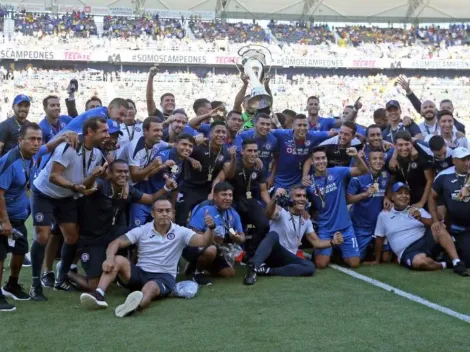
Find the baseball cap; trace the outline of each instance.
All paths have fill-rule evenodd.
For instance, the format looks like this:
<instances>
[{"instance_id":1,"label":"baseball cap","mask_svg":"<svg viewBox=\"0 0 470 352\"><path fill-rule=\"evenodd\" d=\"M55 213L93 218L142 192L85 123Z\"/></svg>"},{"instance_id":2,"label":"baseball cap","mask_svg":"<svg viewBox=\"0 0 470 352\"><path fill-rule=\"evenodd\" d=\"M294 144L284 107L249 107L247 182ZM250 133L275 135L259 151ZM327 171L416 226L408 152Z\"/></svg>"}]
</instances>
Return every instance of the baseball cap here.
<instances>
[{"instance_id":1,"label":"baseball cap","mask_svg":"<svg viewBox=\"0 0 470 352\"><path fill-rule=\"evenodd\" d=\"M457 147L459 148L455 148L452 152L452 158L462 159L463 158L470 156L470 152L469 149L462 147Z\"/></svg>"},{"instance_id":2,"label":"baseball cap","mask_svg":"<svg viewBox=\"0 0 470 352\"><path fill-rule=\"evenodd\" d=\"M123 135L122 130L121 132L119 124L114 120L110 119L109 119L107 120L108 128L108 132L110 135L115 133L119 133L119 135Z\"/></svg>"},{"instance_id":3,"label":"baseball cap","mask_svg":"<svg viewBox=\"0 0 470 352\"><path fill-rule=\"evenodd\" d=\"M405 188L409 190L410 190L409 186L406 184L402 182L396 182L392 187L392 191L394 192L398 192L401 188Z\"/></svg>"},{"instance_id":4,"label":"baseball cap","mask_svg":"<svg viewBox=\"0 0 470 352\"><path fill-rule=\"evenodd\" d=\"M390 107L396 107L400 109L401 108L399 102L396 100L391 100L386 103L386 109L388 109Z\"/></svg>"},{"instance_id":5,"label":"baseball cap","mask_svg":"<svg viewBox=\"0 0 470 352\"><path fill-rule=\"evenodd\" d=\"M13 105L16 105L21 103L22 102L29 102L27 103L31 104L31 101L29 97L23 94L20 94L16 96L13 101Z\"/></svg>"}]
</instances>

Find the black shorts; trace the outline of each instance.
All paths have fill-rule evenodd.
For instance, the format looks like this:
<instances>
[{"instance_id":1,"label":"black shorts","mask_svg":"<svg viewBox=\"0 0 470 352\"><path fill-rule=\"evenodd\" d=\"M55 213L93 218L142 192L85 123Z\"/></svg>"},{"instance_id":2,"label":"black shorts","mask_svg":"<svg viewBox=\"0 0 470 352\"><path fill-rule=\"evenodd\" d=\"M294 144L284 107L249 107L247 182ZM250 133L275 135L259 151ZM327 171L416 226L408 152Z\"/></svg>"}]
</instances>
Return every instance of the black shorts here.
<instances>
[{"instance_id":1,"label":"black shorts","mask_svg":"<svg viewBox=\"0 0 470 352\"><path fill-rule=\"evenodd\" d=\"M76 200L72 197L62 198L58 199L47 196L36 189L33 189L31 200L33 223L34 226L51 226L55 221L55 224L68 223L77 223L77 213Z\"/></svg>"},{"instance_id":2,"label":"black shorts","mask_svg":"<svg viewBox=\"0 0 470 352\"><path fill-rule=\"evenodd\" d=\"M464 262L467 268L470 268L470 229L469 229L462 231L453 231L452 228L450 232L453 237L455 241L455 245L460 259Z\"/></svg>"},{"instance_id":3,"label":"black shorts","mask_svg":"<svg viewBox=\"0 0 470 352\"><path fill-rule=\"evenodd\" d=\"M414 257L419 254L425 254L429 257L434 258L440 253L442 249L438 243L436 242L430 229L426 229L425 235L411 244L406 248L401 257L400 264L411 269L412 267L412 262Z\"/></svg>"},{"instance_id":4,"label":"black shorts","mask_svg":"<svg viewBox=\"0 0 470 352\"><path fill-rule=\"evenodd\" d=\"M122 283L122 280L119 280L120 284L126 288L132 291L140 291L145 285L147 283L151 281L155 282L158 286L160 290L160 297L167 297L174 290L176 283L176 279L171 274L165 273L153 273L144 271L143 269L131 263L131 276L129 282L125 284Z\"/></svg>"},{"instance_id":5,"label":"black shorts","mask_svg":"<svg viewBox=\"0 0 470 352\"><path fill-rule=\"evenodd\" d=\"M0 260L4 260L8 253L23 255L29 252L29 247L27 237L27 231L24 220L9 220L13 228L21 232L25 236L15 241L13 246L9 245L7 236L0 235Z\"/></svg>"},{"instance_id":6,"label":"black shorts","mask_svg":"<svg viewBox=\"0 0 470 352\"><path fill-rule=\"evenodd\" d=\"M193 264L196 264L197 260L203 253L206 247L194 247L186 246L182 253L182 257L187 261ZM225 260L223 256L217 255L213 262L206 268L211 274L215 275L225 268L231 267L229 263Z\"/></svg>"},{"instance_id":7,"label":"black shorts","mask_svg":"<svg viewBox=\"0 0 470 352\"><path fill-rule=\"evenodd\" d=\"M80 238L78 244L78 249L80 256L82 266L88 279L99 278L102 273L102 265L106 258L106 252L108 244L128 231L128 227L113 227L107 235L97 239L94 239L86 236L86 234L80 234ZM127 254L124 252L118 252L118 254Z\"/></svg>"}]
</instances>

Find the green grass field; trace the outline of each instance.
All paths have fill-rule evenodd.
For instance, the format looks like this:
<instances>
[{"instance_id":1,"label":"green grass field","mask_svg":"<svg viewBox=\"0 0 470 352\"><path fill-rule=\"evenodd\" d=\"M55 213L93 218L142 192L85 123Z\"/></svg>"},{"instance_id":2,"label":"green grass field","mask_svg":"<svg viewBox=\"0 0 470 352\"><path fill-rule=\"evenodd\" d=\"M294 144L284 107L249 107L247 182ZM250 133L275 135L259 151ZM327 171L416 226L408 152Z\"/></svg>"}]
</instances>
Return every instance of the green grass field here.
<instances>
[{"instance_id":1,"label":"green grass field","mask_svg":"<svg viewBox=\"0 0 470 352\"><path fill-rule=\"evenodd\" d=\"M114 308L124 300L128 292L115 286L106 296L110 309L98 311L86 311L79 306L79 293L66 293L44 290L50 301L44 303L28 302L16 302L17 312L0 314L0 351L262 351L311 351L470 351L470 324L464 322L378 288L330 268L317 272L313 278L259 278L256 285L248 287L241 285L244 267L238 267L238 277L231 279L216 279L213 286L201 288L197 297L188 300L172 298L157 302L141 314L122 319L114 318ZM470 314L470 278L460 278L450 270L432 273L412 272L391 263L379 266L358 268L358 272L464 314ZM23 269L21 283L30 288L30 269Z\"/></svg>"}]
</instances>

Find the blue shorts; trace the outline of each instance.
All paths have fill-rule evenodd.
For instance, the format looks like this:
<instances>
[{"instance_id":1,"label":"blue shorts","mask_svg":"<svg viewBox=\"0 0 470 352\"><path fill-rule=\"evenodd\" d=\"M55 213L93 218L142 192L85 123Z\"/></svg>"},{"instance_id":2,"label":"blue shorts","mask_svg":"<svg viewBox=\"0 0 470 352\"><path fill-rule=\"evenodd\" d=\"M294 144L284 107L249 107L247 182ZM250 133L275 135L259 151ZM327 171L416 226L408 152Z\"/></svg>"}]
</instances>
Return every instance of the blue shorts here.
<instances>
[{"instance_id":1,"label":"blue shorts","mask_svg":"<svg viewBox=\"0 0 470 352\"><path fill-rule=\"evenodd\" d=\"M134 203L131 205L130 214L130 227L133 228L143 225L153 220L153 218L151 214L151 210L152 206L150 205L140 204Z\"/></svg>"},{"instance_id":2,"label":"blue shorts","mask_svg":"<svg viewBox=\"0 0 470 352\"><path fill-rule=\"evenodd\" d=\"M374 233L375 229L374 228L370 229L358 227L354 227L354 230L359 248L361 259L362 260L366 257L367 251L369 246L374 246L374 243L372 243L372 239L374 238ZM389 242L384 242L382 250L383 252L390 251L391 251L391 249L388 243Z\"/></svg>"},{"instance_id":3,"label":"blue shorts","mask_svg":"<svg viewBox=\"0 0 470 352\"><path fill-rule=\"evenodd\" d=\"M122 280L119 280L121 285L132 291L140 291L145 285L147 283L151 281L155 282L158 286L160 291L159 297L166 297L175 289L176 279L171 274L165 273L155 273L147 272L135 265L131 263L131 276L128 283L123 284Z\"/></svg>"},{"instance_id":4,"label":"blue shorts","mask_svg":"<svg viewBox=\"0 0 470 352\"><path fill-rule=\"evenodd\" d=\"M358 243L352 225L347 228L343 230L339 230L338 232L342 233L344 241L339 247L342 253L342 258L345 259L353 257L360 257L360 253ZM315 249L315 255L331 256L332 251L331 247L323 249ZM323 240L332 240L333 236L337 231L330 232L319 233L318 237Z\"/></svg>"},{"instance_id":5,"label":"blue shorts","mask_svg":"<svg viewBox=\"0 0 470 352\"><path fill-rule=\"evenodd\" d=\"M429 257L434 258L437 256L442 249L438 243L437 244L435 240L430 229L426 229L425 234L419 239L412 243L406 248L402 254L400 261L401 265L412 269L412 263L415 256L419 254L424 254Z\"/></svg>"}]
</instances>

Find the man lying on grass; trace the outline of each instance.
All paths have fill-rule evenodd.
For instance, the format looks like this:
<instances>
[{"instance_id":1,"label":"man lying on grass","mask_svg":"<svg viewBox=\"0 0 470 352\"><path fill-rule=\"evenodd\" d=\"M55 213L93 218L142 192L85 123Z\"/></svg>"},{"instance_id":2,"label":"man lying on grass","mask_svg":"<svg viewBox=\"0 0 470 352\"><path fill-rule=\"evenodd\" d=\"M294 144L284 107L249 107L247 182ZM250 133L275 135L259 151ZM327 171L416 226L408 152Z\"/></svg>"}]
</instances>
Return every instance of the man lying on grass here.
<instances>
[{"instance_id":1,"label":"man lying on grass","mask_svg":"<svg viewBox=\"0 0 470 352\"><path fill-rule=\"evenodd\" d=\"M414 270L437 270L447 268L446 262L439 262L434 259L444 250L452 261L453 269L456 274L463 276L470 276L463 262L459 260L456 249L451 237L447 231L441 231L435 234L431 231L432 219L430 214L424 209L410 206L410 190L407 184L400 182L396 182L392 188L392 197L393 207L391 211L382 211L379 215L375 230L376 242L375 241L376 264L380 259L385 236L388 239L391 249L398 257L400 264Z\"/></svg>"},{"instance_id":2,"label":"man lying on grass","mask_svg":"<svg viewBox=\"0 0 470 352\"><path fill-rule=\"evenodd\" d=\"M116 317L124 317L149 306L152 300L159 298L167 297L174 289L178 262L183 250L187 246L204 247L213 242L213 236L214 222L211 216L206 212L204 219L208 229L200 235L189 229L172 223L173 216L172 203L166 198L162 197L156 200L152 207L152 213L154 221L133 229L129 232L110 243L107 249L106 260L103 264L103 272L97 290L92 293L83 293L80 298L82 305L89 308L104 308L109 307L104 298L105 292L110 285L117 277L121 285L133 291L122 305L118 306L115 311ZM127 247L137 243L138 249L138 260L137 265L132 264L128 259L122 256L116 255L119 249Z\"/></svg>"}]
</instances>

